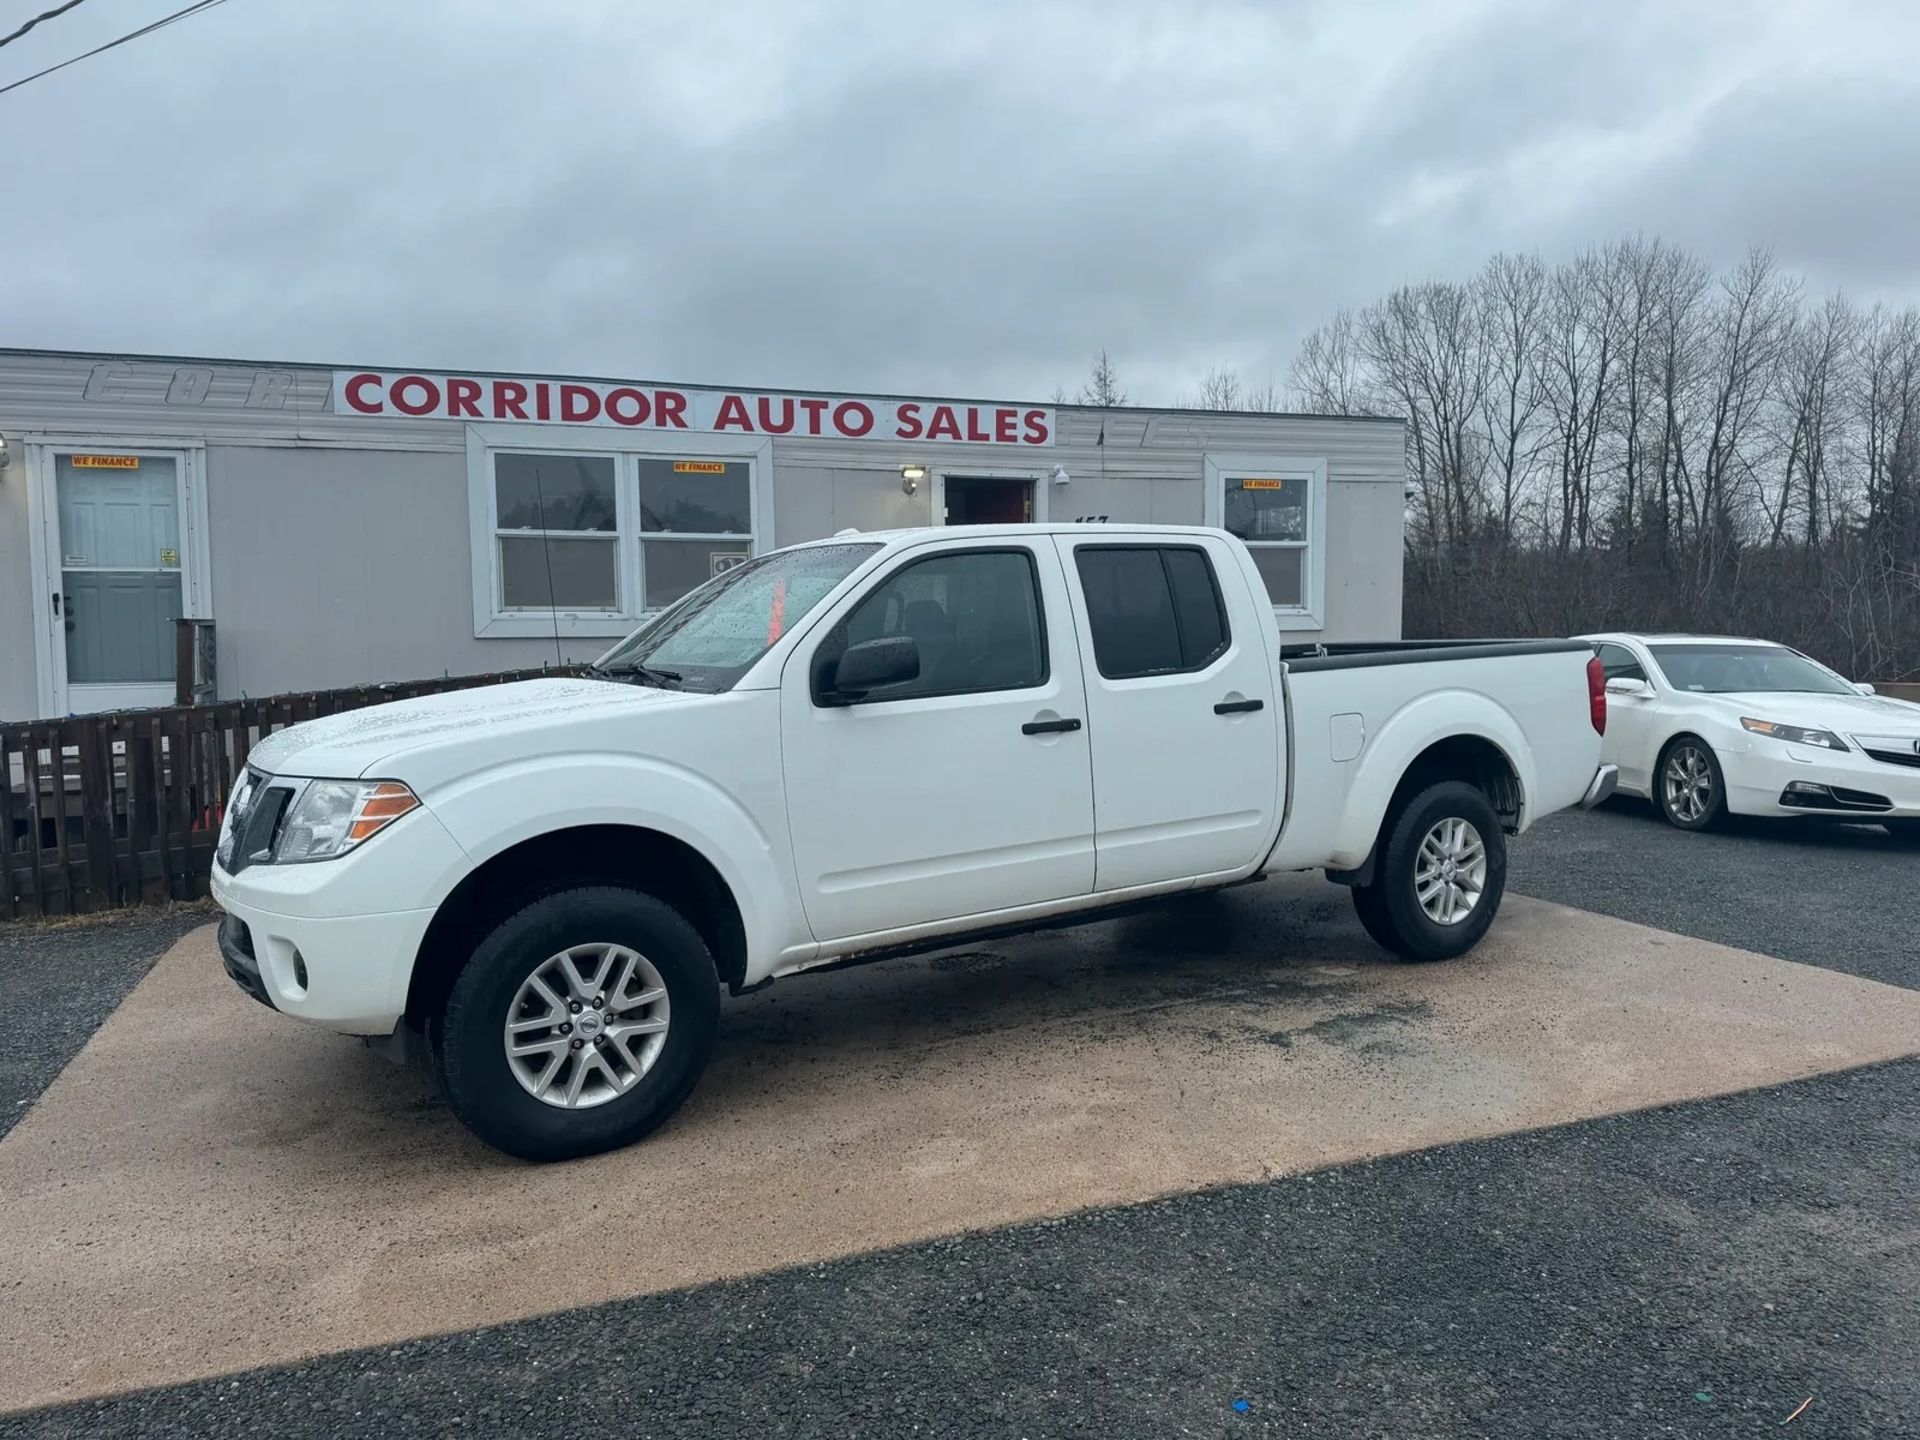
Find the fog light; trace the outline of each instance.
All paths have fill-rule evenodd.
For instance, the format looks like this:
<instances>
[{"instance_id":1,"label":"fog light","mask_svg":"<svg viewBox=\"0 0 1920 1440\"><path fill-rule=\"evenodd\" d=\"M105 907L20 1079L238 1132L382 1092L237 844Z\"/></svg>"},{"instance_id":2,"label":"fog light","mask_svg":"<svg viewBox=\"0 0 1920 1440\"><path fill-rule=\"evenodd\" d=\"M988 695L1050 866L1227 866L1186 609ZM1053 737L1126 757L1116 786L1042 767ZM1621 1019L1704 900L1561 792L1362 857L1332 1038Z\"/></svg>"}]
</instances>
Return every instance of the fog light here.
<instances>
[{"instance_id":1,"label":"fog light","mask_svg":"<svg viewBox=\"0 0 1920 1440\"><path fill-rule=\"evenodd\" d=\"M303 992L307 990L309 981L307 968L299 951L295 948L292 955L294 975L297 986Z\"/></svg>"},{"instance_id":2,"label":"fog light","mask_svg":"<svg viewBox=\"0 0 1920 1440\"><path fill-rule=\"evenodd\" d=\"M1829 793L1826 786L1810 782L1797 781L1791 783L1786 787L1787 793L1792 794L1810 796L1823 796Z\"/></svg>"}]
</instances>

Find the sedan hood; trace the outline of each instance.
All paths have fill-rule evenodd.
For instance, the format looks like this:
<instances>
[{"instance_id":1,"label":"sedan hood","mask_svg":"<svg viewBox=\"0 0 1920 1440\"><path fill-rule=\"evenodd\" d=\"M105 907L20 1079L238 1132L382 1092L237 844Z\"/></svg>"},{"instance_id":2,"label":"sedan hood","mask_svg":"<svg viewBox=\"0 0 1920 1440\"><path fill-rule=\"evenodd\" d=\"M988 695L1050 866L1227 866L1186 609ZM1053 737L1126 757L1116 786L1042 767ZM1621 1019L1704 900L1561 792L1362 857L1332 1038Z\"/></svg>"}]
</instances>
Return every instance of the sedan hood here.
<instances>
[{"instance_id":1,"label":"sedan hood","mask_svg":"<svg viewBox=\"0 0 1920 1440\"><path fill-rule=\"evenodd\" d=\"M1824 729L1846 736L1858 734L1920 738L1920 705L1881 696L1781 692L1719 693L1709 697L1738 709L1742 715L1781 723Z\"/></svg>"},{"instance_id":2,"label":"sedan hood","mask_svg":"<svg viewBox=\"0 0 1920 1440\"><path fill-rule=\"evenodd\" d=\"M594 712L708 702L713 696L589 679L551 678L472 688L383 704L299 723L266 738L250 752L249 762L267 773L304 777L381 778L407 754L453 742L465 743L482 738L509 741Z\"/></svg>"}]
</instances>

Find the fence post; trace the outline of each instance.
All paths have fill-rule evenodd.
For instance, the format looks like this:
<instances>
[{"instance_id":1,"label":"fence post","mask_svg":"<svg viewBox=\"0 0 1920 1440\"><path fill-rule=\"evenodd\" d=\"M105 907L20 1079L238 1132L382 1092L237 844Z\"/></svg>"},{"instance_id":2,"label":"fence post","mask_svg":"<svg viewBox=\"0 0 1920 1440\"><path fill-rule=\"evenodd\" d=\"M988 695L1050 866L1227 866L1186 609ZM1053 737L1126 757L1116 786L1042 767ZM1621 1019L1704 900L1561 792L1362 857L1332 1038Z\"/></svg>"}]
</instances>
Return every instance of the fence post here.
<instances>
[{"instance_id":1,"label":"fence post","mask_svg":"<svg viewBox=\"0 0 1920 1440\"><path fill-rule=\"evenodd\" d=\"M86 844L85 870L87 875L88 909L103 908L116 902L113 811L111 777L110 722L78 727L74 736L78 752L81 832Z\"/></svg>"}]
</instances>

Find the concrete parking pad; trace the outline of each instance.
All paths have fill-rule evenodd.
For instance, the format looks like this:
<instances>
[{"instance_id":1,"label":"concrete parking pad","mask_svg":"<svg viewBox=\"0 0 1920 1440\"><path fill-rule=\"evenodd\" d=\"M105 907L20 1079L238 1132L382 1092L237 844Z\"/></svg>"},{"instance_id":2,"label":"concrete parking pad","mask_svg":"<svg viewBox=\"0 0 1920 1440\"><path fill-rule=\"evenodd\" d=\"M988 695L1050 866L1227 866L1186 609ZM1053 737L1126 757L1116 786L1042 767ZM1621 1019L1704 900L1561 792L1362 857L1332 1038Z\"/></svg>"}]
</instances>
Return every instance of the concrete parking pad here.
<instances>
[{"instance_id":1,"label":"concrete parking pad","mask_svg":"<svg viewBox=\"0 0 1920 1440\"><path fill-rule=\"evenodd\" d=\"M433 1095L428 1079L253 1006L221 976L208 931L181 941L0 1147L0 1410L25 1407L470 1326L1006 1222L1706 1096L1920 1052L1920 994L1539 903L1514 899L1486 945L1464 961L1432 968L1389 964L1361 936L1341 895L1317 880L1286 880L1113 924L786 984L727 1006L715 1067L688 1110L647 1145L564 1167L533 1168L500 1159L464 1136Z\"/></svg>"}]
</instances>

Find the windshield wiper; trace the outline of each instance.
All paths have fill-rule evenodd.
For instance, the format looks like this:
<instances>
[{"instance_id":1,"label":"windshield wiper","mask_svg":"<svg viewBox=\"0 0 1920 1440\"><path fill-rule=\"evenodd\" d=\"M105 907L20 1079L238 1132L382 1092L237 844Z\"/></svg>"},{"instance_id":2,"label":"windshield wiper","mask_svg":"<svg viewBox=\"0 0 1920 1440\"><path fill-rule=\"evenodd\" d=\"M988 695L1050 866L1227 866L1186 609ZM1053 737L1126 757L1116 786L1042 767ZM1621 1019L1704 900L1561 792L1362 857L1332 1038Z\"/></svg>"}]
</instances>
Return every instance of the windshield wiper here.
<instances>
[{"instance_id":1,"label":"windshield wiper","mask_svg":"<svg viewBox=\"0 0 1920 1440\"><path fill-rule=\"evenodd\" d=\"M589 673L600 677L630 677L644 684L650 684L660 688L671 688L680 684L685 678L680 672L648 666L640 662L627 662L606 667L588 666Z\"/></svg>"}]
</instances>

